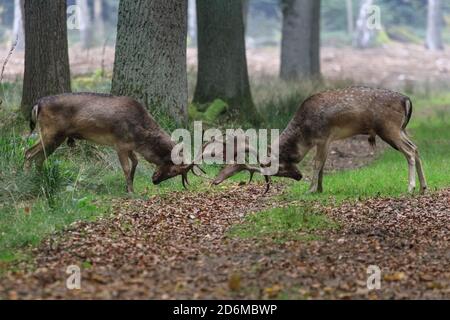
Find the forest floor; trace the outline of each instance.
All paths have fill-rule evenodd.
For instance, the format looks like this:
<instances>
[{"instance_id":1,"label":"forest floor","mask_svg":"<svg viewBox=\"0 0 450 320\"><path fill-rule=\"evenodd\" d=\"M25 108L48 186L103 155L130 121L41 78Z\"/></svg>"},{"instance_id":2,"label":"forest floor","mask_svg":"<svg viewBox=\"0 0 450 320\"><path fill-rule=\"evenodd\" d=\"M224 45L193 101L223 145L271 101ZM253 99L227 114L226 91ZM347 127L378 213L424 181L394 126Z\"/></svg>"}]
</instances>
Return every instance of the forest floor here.
<instances>
[{"instance_id":1,"label":"forest floor","mask_svg":"<svg viewBox=\"0 0 450 320\"><path fill-rule=\"evenodd\" d=\"M0 282L0 299L64 299L68 298L131 299L355 299L450 298L450 188L422 196L383 197L361 201L327 202L311 200L294 200L282 196L287 192L286 185L276 183L267 197L262 195L263 186L258 184L243 186L233 182L220 189L212 189L205 192L179 192L165 196L157 195L146 200L116 199L112 216L92 222L77 222L65 230L49 237L33 251L30 258L21 262L3 276ZM369 151L366 139L356 138L334 146L328 165L328 170L348 169L362 166L373 160L379 152ZM67 290L66 285L66 268L74 264L81 268L81 290ZM381 290L367 290L368 269L372 264L381 268ZM256 229L252 217L267 215L263 229ZM294 220L277 221L279 214L294 215ZM274 215L270 215L274 208L282 208ZM302 216L301 225L295 225Z\"/></svg>"},{"instance_id":2,"label":"forest floor","mask_svg":"<svg viewBox=\"0 0 450 320\"><path fill-rule=\"evenodd\" d=\"M236 237L228 229L240 222L246 214L274 206L284 206L275 198L261 196L262 186L253 185L244 187L233 187L221 192L193 193L180 193L175 196L162 198L157 196L145 201L140 200L122 201L116 204L113 217L92 223L76 223L63 233L48 239L36 250L32 271L26 273L26 264L21 270L7 275L0 283L0 298L11 299L87 298L112 299L236 299L284 298L291 299L344 299L348 298L397 299L450 298L450 254L449 245L450 207L450 189L419 197L383 198L355 203L345 203L336 207L314 205L337 227L300 232L301 238L281 241L268 237L256 239ZM66 290L66 267L76 264L82 268L81 290ZM381 290L367 290L367 270L370 265L381 266ZM271 197L281 192L279 186L272 191Z\"/></svg>"}]
</instances>

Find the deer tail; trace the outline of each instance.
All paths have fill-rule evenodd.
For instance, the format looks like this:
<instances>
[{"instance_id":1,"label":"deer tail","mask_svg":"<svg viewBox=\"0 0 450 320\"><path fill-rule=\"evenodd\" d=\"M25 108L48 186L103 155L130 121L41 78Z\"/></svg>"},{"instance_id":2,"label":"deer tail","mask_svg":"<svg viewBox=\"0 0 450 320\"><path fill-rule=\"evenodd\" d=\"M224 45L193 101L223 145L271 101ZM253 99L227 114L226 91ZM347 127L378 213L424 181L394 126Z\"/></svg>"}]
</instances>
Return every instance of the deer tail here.
<instances>
[{"instance_id":1,"label":"deer tail","mask_svg":"<svg viewBox=\"0 0 450 320\"><path fill-rule=\"evenodd\" d=\"M32 109L30 120L30 135L33 133L36 127L39 111L39 104L36 104Z\"/></svg>"},{"instance_id":2,"label":"deer tail","mask_svg":"<svg viewBox=\"0 0 450 320\"><path fill-rule=\"evenodd\" d=\"M413 110L413 105L411 100L409 99L411 98L407 98L404 100L405 116L406 117L402 126L402 129L405 130L409 123L411 119Z\"/></svg>"}]
</instances>

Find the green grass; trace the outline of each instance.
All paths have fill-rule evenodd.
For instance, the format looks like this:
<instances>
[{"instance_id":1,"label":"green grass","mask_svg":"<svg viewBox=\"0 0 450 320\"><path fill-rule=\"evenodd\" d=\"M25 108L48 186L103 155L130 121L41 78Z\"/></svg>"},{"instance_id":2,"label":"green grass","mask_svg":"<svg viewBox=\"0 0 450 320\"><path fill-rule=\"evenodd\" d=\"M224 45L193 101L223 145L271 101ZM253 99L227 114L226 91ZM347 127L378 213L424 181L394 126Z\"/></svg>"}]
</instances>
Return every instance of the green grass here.
<instances>
[{"instance_id":1,"label":"green grass","mask_svg":"<svg viewBox=\"0 0 450 320\"><path fill-rule=\"evenodd\" d=\"M308 207L289 206L285 208L276 208L246 216L243 223L233 226L228 233L230 237L237 237L245 239L253 239L268 238L281 243L292 240L312 240L318 238L314 235L314 231L339 227L324 215Z\"/></svg>"}]
</instances>

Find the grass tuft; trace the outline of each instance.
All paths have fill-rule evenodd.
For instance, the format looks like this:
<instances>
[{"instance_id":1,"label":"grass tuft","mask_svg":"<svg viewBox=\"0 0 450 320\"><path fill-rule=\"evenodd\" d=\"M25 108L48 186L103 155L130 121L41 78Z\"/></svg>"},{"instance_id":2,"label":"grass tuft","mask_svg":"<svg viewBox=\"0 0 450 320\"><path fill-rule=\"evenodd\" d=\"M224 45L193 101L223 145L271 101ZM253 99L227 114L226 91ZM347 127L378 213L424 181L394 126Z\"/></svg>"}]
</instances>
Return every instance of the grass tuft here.
<instances>
[{"instance_id":1,"label":"grass tuft","mask_svg":"<svg viewBox=\"0 0 450 320\"><path fill-rule=\"evenodd\" d=\"M324 215L316 211L311 206L302 207L294 206L290 206L286 208L276 208L246 216L243 223L233 226L229 232L229 236L247 239L259 239L268 238L281 243L288 241L303 240L312 240L317 239L316 231L325 229L336 228L337 224L333 222Z\"/></svg>"}]
</instances>

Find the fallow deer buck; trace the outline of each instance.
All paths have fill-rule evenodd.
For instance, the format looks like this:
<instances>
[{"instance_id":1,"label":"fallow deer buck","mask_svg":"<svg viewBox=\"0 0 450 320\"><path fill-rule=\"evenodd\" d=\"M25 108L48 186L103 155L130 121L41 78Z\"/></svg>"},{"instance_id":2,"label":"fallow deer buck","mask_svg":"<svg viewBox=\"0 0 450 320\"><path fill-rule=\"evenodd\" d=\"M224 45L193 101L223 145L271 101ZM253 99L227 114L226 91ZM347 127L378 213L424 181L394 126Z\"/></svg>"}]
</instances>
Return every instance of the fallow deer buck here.
<instances>
[{"instance_id":1,"label":"fallow deer buck","mask_svg":"<svg viewBox=\"0 0 450 320\"><path fill-rule=\"evenodd\" d=\"M422 193L426 191L427 186L418 149L408 136L406 129L412 115L412 102L407 96L387 90L362 87L353 87L345 89L326 91L312 96L304 101L285 130L280 136L278 143L279 154L275 156L279 161L279 171L275 176L291 178L298 181L303 178L297 166L311 149L316 147L317 151L314 160L314 170L309 192L314 193L323 191L322 183L324 167L327 157L330 145L334 141L351 137L357 135L368 135L370 144L375 146L377 136L399 151L406 157L409 167L409 192L413 192L416 184L415 170L417 170ZM236 173L243 170L256 171L264 175L264 168L266 164L262 163L259 169L246 166L229 166L222 170L213 182L216 186Z\"/></svg>"},{"instance_id":2,"label":"fallow deer buck","mask_svg":"<svg viewBox=\"0 0 450 320\"><path fill-rule=\"evenodd\" d=\"M172 162L171 154L175 144L170 137L156 122L141 104L131 98L100 94L88 93L73 93L42 98L32 110L31 123L31 131L34 131L36 124L39 130L40 140L25 153L25 168L30 169L33 160L39 167L66 139L71 145L76 140L86 140L101 145L111 146L116 150L126 179L127 191L132 193L135 173L138 162L137 153L149 162L158 166L151 180L156 185L171 178L181 175L183 186L186 187L188 172L194 170L195 164L186 164L176 165Z\"/></svg>"}]
</instances>

